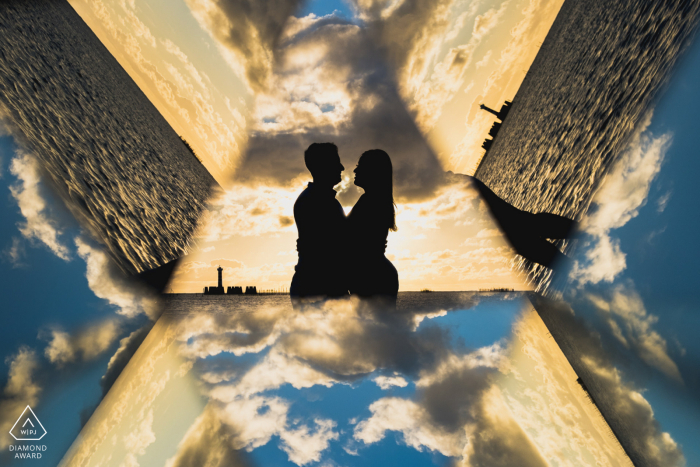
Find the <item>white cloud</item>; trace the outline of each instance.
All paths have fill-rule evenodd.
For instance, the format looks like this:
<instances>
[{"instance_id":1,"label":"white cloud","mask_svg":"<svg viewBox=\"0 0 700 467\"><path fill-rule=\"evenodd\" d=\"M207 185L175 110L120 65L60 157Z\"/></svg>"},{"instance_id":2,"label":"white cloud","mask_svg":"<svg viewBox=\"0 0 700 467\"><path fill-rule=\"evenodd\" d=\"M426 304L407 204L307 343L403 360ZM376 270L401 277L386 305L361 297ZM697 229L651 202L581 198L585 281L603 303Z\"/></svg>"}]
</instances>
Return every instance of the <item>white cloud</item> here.
<instances>
[{"instance_id":1,"label":"white cloud","mask_svg":"<svg viewBox=\"0 0 700 467\"><path fill-rule=\"evenodd\" d=\"M82 237L76 237L75 242L78 254L86 263L86 277L90 288L98 298L106 300L112 305L118 308L117 313L131 317L143 312L153 319L157 316L159 309L159 303L156 297L137 283L127 278L110 259L104 251L92 245L89 241Z\"/></svg>"},{"instance_id":2,"label":"white cloud","mask_svg":"<svg viewBox=\"0 0 700 467\"><path fill-rule=\"evenodd\" d=\"M331 440L338 440L339 434L332 429L337 425L333 420L314 418L315 430L311 431L307 425L302 425L297 428L286 429L280 433L280 437L283 443L282 448L288 455L290 461L298 465L303 465L313 462L318 462L321 457L321 453L328 448Z\"/></svg>"},{"instance_id":3,"label":"white cloud","mask_svg":"<svg viewBox=\"0 0 700 467\"><path fill-rule=\"evenodd\" d=\"M57 256L66 261L70 259L69 249L58 239L61 233L57 219L52 215L45 197L39 163L35 157L27 153L18 152L12 160L9 171L17 178L17 182L10 186L11 195L17 202L25 221L18 225L20 231L25 238L39 241L45 245Z\"/></svg>"},{"instance_id":4,"label":"white cloud","mask_svg":"<svg viewBox=\"0 0 700 467\"><path fill-rule=\"evenodd\" d=\"M43 352L49 361L56 364L60 367L77 360L90 360L102 354L115 342L121 329L117 320L109 319L85 328L72 335L60 329L56 328L50 330L49 344Z\"/></svg>"},{"instance_id":5,"label":"white cloud","mask_svg":"<svg viewBox=\"0 0 700 467\"><path fill-rule=\"evenodd\" d=\"M661 213L662 212L664 211L668 204L672 195L672 190L669 190L666 192L658 198L657 203L657 212Z\"/></svg>"},{"instance_id":6,"label":"white cloud","mask_svg":"<svg viewBox=\"0 0 700 467\"><path fill-rule=\"evenodd\" d=\"M480 61L475 64L475 66L477 69L485 67L488 63L491 58L492 54L492 50L489 50L482 58Z\"/></svg>"},{"instance_id":7,"label":"white cloud","mask_svg":"<svg viewBox=\"0 0 700 467\"><path fill-rule=\"evenodd\" d=\"M492 228L494 229L483 229L478 232L476 236L478 238L490 237L497 236L501 235L501 233L498 229Z\"/></svg>"},{"instance_id":8,"label":"white cloud","mask_svg":"<svg viewBox=\"0 0 700 467\"><path fill-rule=\"evenodd\" d=\"M615 163L594 198L592 207L582 222L582 229L593 238L583 246L585 250L585 261L577 261L570 276L581 285L588 283L611 282L626 268L625 254L621 251L618 240L611 236L611 231L626 225L629 220L637 216L639 209L645 205L648 197L650 186L658 173L671 142L670 133L656 137L646 131L651 119L650 113L635 135L630 145Z\"/></svg>"},{"instance_id":9,"label":"white cloud","mask_svg":"<svg viewBox=\"0 0 700 467\"><path fill-rule=\"evenodd\" d=\"M387 431L396 431L402 433L404 442L409 446L421 451L426 448L440 453L446 456L456 457L461 454L467 440L464 432L450 432L432 423L426 410L414 401L398 398L383 398L372 403L369 408L372 414L369 418L358 423L355 428L353 437L357 440L369 445L382 440L385 436Z\"/></svg>"},{"instance_id":10,"label":"white cloud","mask_svg":"<svg viewBox=\"0 0 700 467\"><path fill-rule=\"evenodd\" d=\"M180 467L226 465L238 466L246 464L240 452L233 448L231 429L222 422L218 408L213 405L209 404L188 430L183 439L178 445L176 454L166 461L165 467Z\"/></svg>"},{"instance_id":11,"label":"white cloud","mask_svg":"<svg viewBox=\"0 0 700 467\"><path fill-rule=\"evenodd\" d=\"M6 249L2 251L2 256L8 260L15 267L22 267L26 265L22 261L26 253L24 245L19 237L13 237L12 242Z\"/></svg>"},{"instance_id":12,"label":"white cloud","mask_svg":"<svg viewBox=\"0 0 700 467\"><path fill-rule=\"evenodd\" d=\"M379 375L372 380L382 389L386 390L392 387L405 387L409 384L403 377L395 375L391 376Z\"/></svg>"}]
</instances>

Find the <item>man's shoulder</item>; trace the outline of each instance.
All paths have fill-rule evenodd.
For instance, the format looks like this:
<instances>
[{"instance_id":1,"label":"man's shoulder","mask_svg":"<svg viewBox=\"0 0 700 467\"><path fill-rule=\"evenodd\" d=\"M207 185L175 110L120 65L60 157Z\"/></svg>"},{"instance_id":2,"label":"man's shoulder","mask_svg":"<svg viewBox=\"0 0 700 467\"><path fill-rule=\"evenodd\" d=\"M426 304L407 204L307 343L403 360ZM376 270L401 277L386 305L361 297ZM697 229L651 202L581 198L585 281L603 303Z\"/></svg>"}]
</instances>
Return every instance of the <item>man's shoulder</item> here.
<instances>
[{"instance_id":1,"label":"man's shoulder","mask_svg":"<svg viewBox=\"0 0 700 467\"><path fill-rule=\"evenodd\" d=\"M309 186L303 190L299 195L296 200L294 205L295 207L302 206L316 201L318 197L316 195L312 187Z\"/></svg>"},{"instance_id":2,"label":"man's shoulder","mask_svg":"<svg viewBox=\"0 0 700 467\"><path fill-rule=\"evenodd\" d=\"M311 186L309 186L300 194L294 204L294 209L295 215L300 213L321 211L325 212L339 210L342 212L342 206L332 193L326 193Z\"/></svg>"}]
</instances>

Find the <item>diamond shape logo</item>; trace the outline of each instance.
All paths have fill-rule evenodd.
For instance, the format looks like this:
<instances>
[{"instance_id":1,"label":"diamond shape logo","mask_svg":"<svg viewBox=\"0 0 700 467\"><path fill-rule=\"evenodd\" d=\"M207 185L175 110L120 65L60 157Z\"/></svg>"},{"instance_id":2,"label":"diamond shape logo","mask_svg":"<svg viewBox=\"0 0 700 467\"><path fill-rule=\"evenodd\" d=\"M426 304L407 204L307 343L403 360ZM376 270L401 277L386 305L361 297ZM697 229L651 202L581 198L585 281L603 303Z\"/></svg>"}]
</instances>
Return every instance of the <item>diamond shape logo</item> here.
<instances>
[{"instance_id":1,"label":"diamond shape logo","mask_svg":"<svg viewBox=\"0 0 700 467\"><path fill-rule=\"evenodd\" d=\"M47 433L45 429L29 405L28 405L22 413L9 432L17 441L36 441L42 439Z\"/></svg>"}]
</instances>

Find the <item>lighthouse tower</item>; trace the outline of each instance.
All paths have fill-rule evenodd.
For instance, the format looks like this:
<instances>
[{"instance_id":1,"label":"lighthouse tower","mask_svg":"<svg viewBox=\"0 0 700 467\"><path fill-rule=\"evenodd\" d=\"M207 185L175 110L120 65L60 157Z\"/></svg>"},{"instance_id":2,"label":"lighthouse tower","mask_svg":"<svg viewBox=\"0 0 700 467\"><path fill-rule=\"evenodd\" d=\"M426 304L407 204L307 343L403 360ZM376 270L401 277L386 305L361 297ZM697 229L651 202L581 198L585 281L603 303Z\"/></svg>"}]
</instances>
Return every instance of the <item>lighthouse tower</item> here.
<instances>
[{"instance_id":1,"label":"lighthouse tower","mask_svg":"<svg viewBox=\"0 0 700 467\"><path fill-rule=\"evenodd\" d=\"M223 290L222 277L222 273L223 269L220 265L217 269L218 273L218 288L221 290Z\"/></svg>"}]
</instances>

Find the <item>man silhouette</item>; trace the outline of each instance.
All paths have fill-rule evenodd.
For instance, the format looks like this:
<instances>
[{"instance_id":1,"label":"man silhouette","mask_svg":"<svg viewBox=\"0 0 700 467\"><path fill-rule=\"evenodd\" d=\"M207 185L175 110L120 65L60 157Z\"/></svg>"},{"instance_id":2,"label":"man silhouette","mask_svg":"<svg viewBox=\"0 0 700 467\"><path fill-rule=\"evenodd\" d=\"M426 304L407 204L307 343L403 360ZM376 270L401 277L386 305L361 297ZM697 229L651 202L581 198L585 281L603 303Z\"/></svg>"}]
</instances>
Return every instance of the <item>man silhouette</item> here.
<instances>
[{"instance_id":1,"label":"man silhouette","mask_svg":"<svg viewBox=\"0 0 700 467\"><path fill-rule=\"evenodd\" d=\"M300 195L294 205L294 216L298 231L297 249L299 258L290 289L290 294L296 306L303 298L314 297L340 297L348 294L341 253L345 243L344 238L346 218L341 205L335 197L336 193L332 188L341 181L341 174L344 168L340 161L336 145L332 143L312 143L304 153L305 164L314 179Z\"/></svg>"}]
</instances>

